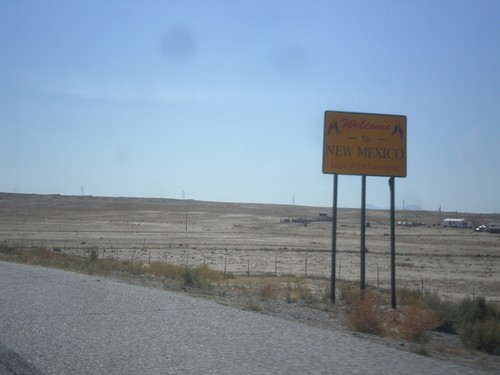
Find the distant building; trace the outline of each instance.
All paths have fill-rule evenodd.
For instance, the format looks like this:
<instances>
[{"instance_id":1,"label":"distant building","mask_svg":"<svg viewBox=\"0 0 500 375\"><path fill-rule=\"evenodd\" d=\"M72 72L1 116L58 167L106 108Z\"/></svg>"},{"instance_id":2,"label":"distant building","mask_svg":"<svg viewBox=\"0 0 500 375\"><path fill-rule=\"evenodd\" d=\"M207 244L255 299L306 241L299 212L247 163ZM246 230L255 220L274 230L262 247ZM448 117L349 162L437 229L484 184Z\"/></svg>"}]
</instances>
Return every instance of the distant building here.
<instances>
[{"instance_id":1,"label":"distant building","mask_svg":"<svg viewBox=\"0 0 500 375\"><path fill-rule=\"evenodd\" d=\"M465 219L458 219L448 218L443 220L443 222L442 226L446 228L446 227L451 228L472 228L472 223L469 221Z\"/></svg>"}]
</instances>

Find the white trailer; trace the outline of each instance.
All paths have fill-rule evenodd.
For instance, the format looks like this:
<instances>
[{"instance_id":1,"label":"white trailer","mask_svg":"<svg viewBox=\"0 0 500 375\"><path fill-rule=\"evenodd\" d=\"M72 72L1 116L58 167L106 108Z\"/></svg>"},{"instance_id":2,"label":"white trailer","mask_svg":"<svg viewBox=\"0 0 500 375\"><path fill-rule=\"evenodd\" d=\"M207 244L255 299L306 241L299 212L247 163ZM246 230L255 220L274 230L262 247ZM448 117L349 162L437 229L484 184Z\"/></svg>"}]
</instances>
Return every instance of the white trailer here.
<instances>
[{"instance_id":1,"label":"white trailer","mask_svg":"<svg viewBox=\"0 0 500 375\"><path fill-rule=\"evenodd\" d=\"M445 228L470 228L472 227L472 223L465 219L461 219L455 218L457 219L452 218L448 218L443 220L443 222L442 226Z\"/></svg>"}]
</instances>

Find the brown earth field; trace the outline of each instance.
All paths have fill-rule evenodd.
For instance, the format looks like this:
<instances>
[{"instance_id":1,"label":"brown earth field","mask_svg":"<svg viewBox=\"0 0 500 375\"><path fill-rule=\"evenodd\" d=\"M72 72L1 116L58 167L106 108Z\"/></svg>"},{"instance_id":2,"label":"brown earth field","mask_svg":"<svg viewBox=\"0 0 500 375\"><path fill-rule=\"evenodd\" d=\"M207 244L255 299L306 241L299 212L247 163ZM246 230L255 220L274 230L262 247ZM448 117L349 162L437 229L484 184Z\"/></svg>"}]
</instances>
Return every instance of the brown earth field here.
<instances>
[{"instance_id":1,"label":"brown earth field","mask_svg":"<svg viewBox=\"0 0 500 375\"><path fill-rule=\"evenodd\" d=\"M98 248L100 257L148 263L158 261L191 266L206 264L215 269L239 275L290 275L329 279L331 275L331 208L265 204L209 202L192 200L16 194L0 193L0 243L27 248L42 247L69 254L86 255L90 248ZM448 218L465 218L477 225L497 220L494 215L452 212L408 211L397 210L395 222L408 223L396 225L396 288L423 288L450 298L462 298L466 296L483 296L490 300L500 301L500 235L466 229L439 228L439 221ZM370 225L366 229L366 286L390 288L390 212L386 210L367 210L366 220ZM337 266L335 272L338 279L356 281L360 280L360 209L339 208L337 223ZM327 218L320 217L320 213L327 213Z\"/></svg>"}]
</instances>

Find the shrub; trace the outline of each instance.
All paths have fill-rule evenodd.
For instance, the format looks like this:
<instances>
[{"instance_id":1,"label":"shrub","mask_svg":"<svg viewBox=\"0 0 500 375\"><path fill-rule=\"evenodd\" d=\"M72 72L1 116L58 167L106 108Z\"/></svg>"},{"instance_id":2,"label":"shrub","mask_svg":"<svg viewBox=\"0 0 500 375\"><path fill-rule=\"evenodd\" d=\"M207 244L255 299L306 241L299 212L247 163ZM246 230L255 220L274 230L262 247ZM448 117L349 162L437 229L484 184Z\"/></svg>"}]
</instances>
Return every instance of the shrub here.
<instances>
[{"instance_id":1,"label":"shrub","mask_svg":"<svg viewBox=\"0 0 500 375\"><path fill-rule=\"evenodd\" d=\"M340 283L339 284L339 300L344 302L349 305L354 303L359 300L360 296L360 292L358 287L354 286L354 284L346 282L342 282Z\"/></svg>"},{"instance_id":2,"label":"shrub","mask_svg":"<svg viewBox=\"0 0 500 375\"><path fill-rule=\"evenodd\" d=\"M458 310L456 302L441 299L437 292L433 292L426 290L423 291L415 289L402 289L398 291L399 302L401 306L410 306L417 307L422 310L433 311L434 317L430 318L429 313L424 313L424 322L421 321L422 327L431 327L430 329L447 333L456 334L456 324L458 317ZM416 332L413 334L409 334L419 340L423 340L425 335L421 335ZM435 321L439 321L438 325L433 328ZM414 328L418 331L418 324L416 324Z\"/></svg>"},{"instance_id":3,"label":"shrub","mask_svg":"<svg viewBox=\"0 0 500 375\"><path fill-rule=\"evenodd\" d=\"M93 247L88 250L89 254L89 261L92 262L97 262L99 257L99 251L97 247Z\"/></svg>"},{"instance_id":4,"label":"shrub","mask_svg":"<svg viewBox=\"0 0 500 375\"><path fill-rule=\"evenodd\" d=\"M403 288L398 291L398 297L400 305L411 305L422 306L436 311L441 309L443 301L439 296L437 292L433 292L428 290L413 289L409 289Z\"/></svg>"},{"instance_id":5,"label":"shrub","mask_svg":"<svg viewBox=\"0 0 500 375\"><path fill-rule=\"evenodd\" d=\"M401 307L397 309L389 309L385 300L385 295L377 294L373 291L365 291L365 297L351 285L343 284L340 289L343 301L351 301L346 324L356 330L366 333L399 337L416 342L423 342L427 340L429 331L438 328L444 321L440 313L427 305L439 306L439 299L435 293L427 293L416 290L401 290L399 295Z\"/></svg>"},{"instance_id":6,"label":"shrub","mask_svg":"<svg viewBox=\"0 0 500 375\"><path fill-rule=\"evenodd\" d=\"M212 270L206 265L200 266L195 268L185 267L183 274L184 285L199 288L208 288L212 286L211 281L218 281L229 276L220 272Z\"/></svg>"},{"instance_id":7,"label":"shrub","mask_svg":"<svg viewBox=\"0 0 500 375\"><path fill-rule=\"evenodd\" d=\"M463 300L459 306L460 328L460 337L463 344L468 348L485 351L491 354L495 354L500 355L500 331L499 308L498 304L487 302L484 297L479 297L473 300L469 298Z\"/></svg>"},{"instance_id":8,"label":"shrub","mask_svg":"<svg viewBox=\"0 0 500 375\"><path fill-rule=\"evenodd\" d=\"M485 320L478 320L472 323L466 323L463 328L460 335L461 340L465 347L477 350L485 351L490 354L500 355L500 323L493 319L489 319Z\"/></svg>"},{"instance_id":9,"label":"shrub","mask_svg":"<svg viewBox=\"0 0 500 375\"><path fill-rule=\"evenodd\" d=\"M135 276L140 275L144 275L145 271L143 263L139 262L135 263L124 261L126 262L113 262L112 271L116 270L124 272Z\"/></svg>"},{"instance_id":10,"label":"shrub","mask_svg":"<svg viewBox=\"0 0 500 375\"><path fill-rule=\"evenodd\" d=\"M309 302L312 298L311 289L301 281L296 282L298 283L288 283L286 290L286 299L287 303L292 303L296 302L301 299Z\"/></svg>"},{"instance_id":11,"label":"shrub","mask_svg":"<svg viewBox=\"0 0 500 375\"><path fill-rule=\"evenodd\" d=\"M459 305L458 309L459 321L460 325L464 326L468 323L473 323L479 320L480 321L490 319L494 319L498 320L499 314L499 310L498 305L491 302L487 302L484 297L479 297L473 300L469 298L464 299Z\"/></svg>"},{"instance_id":12,"label":"shrub","mask_svg":"<svg viewBox=\"0 0 500 375\"><path fill-rule=\"evenodd\" d=\"M203 279L202 281L201 276L199 273L195 272L195 270L189 267L186 267L184 273L183 272L184 285L192 287L199 287L202 285Z\"/></svg>"},{"instance_id":13,"label":"shrub","mask_svg":"<svg viewBox=\"0 0 500 375\"><path fill-rule=\"evenodd\" d=\"M347 325L353 329L365 333L381 335L384 330L384 313L382 310L380 301L376 296L370 293L371 294L366 294L364 298L358 298L356 302L353 303L348 314Z\"/></svg>"},{"instance_id":14,"label":"shrub","mask_svg":"<svg viewBox=\"0 0 500 375\"><path fill-rule=\"evenodd\" d=\"M16 253L18 251L13 247L11 247L4 244L1 244L0 247L0 253L2 254L6 254L11 255Z\"/></svg>"},{"instance_id":15,"label":"shrub","mask_svg":"<svg viewBox=\"0 0 500 375\"><path fill-rule=\"evenodd\" d=\"M258 293L259 293L260 298L267 299L271 298L273 297L275 293L273 284L269 283L267 283L265 284L260 286Z\"/></svg>"},{"instance_id":16,"label":"shrub","mask_svg":"<svg viewBox=\"0 0 500 375\"><path fill-rule=\"evenodd\" d=\"M181 276L184 277L185 271L185 267L175 265L156 261L157 262L153 262L145 269L142 271L150 275L158 277L164 277L176 280L181 278Z\"/></svg>"},{"instance_id":17,"label":"shrub","mask_svg":"<svg viewBox=\"0 0 500 375\"><path fill-rule=\"evenodd\" d=\"M423 304L423 294L421 290L417 289L411 289L403 288L399 290L398 291L398 301L400 305L419 305Z\"/></svg>"},{"instance_id":18,"label":"shrub","mask_svg":"<svg viewBox=\"0 0 500 375\"><path fill-rule=\"evenodd\" d=\"M325 303L331 302L331 288L326 286L322 293L320 298L320 302Z\"/></svg>"},{"instance_id":19,"label":"shrub","mask_svg":"<svg viewBox=\"0 0 500 375\"><path fill-rule=\"evenodd\" d=\"M417 305L409 305L401 307L397 314L397 318L393 318L391 322L392 324L392 330L399 336L411 341L422 342L427 340L429 331L434 329L441 325L443 320L437 312L433 310L424 308Z\"/></svg>"}]
</instances>

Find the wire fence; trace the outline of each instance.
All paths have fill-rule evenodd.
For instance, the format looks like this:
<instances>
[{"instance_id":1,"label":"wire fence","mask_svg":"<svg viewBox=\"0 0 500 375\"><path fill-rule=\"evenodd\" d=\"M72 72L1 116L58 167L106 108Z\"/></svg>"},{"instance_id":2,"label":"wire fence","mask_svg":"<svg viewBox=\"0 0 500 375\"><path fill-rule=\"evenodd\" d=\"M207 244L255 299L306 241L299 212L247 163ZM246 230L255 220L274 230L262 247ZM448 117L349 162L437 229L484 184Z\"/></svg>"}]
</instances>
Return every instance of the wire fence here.
<instances>
[{"instance_id":1,"label":"wire fence","mask_svg":"<svg viewBox=\"0 0 500 375\"><path fill-rule=\"evenodd\" d=\"M194 248L187 245L173 248L168 245L161 249L145 246L137 246L130 248L117 248L113 245L101 246L85 242L78 244L70 243L70 241L24 240L7 240L2 241L3 246L12 247L25 251L41 248L48 249L60 254L88 257L91 250L96 251L99 259L110 259L135 263L150 264L154 262L162 262L191 267L206 265L215 270L240 275L273 275L278 276L289 275L309 277L327 277L331 274L329 263L325 264L324 259L328 254L313 254L309 255L294 251L293 258L272 250L243 251L223 249L222 250L208 249L203 250Z\"/></svg>"},{"instance_id":2,"label":"wire fence","mask_svg":"<svg viewBox=\"0 0 500 375\"><path fill-rule=\"evenodd\" d=\"M145 242L141 244L130 244L128 248L119 247L111 243L66 240L32 240L6 239L0 241L2 245L28 251L40 248L51 250L55 253L85 257L90 257L91 250L97 253L99 259L108 259L142 264L146 266L154 262L160 262L189 267L205 265L214 270L232 274L236 276L242 275L253 276L290 276L316 278L331 278L331 254L329 250L321 251L282 251L270 249L253 250L209 249L201 249L191 245L173 246L169 243L162 246L153 246ZM480 283L474 281L468 282L440 278L439 274L434 279L417 278L401 270L406 265L402 265L396 283L398 288L430 290L443 294L468 295L488 295L487 291L481 290ZM359 266L359 252L353 251L348 254L339 254L335 275L337 280L358 281L360 273ZM366 277L365 281L367 286L386 289L390 288L390 264L379 258L380 264L367 264L366 269Z\"/></svg>"}]
</instances>

